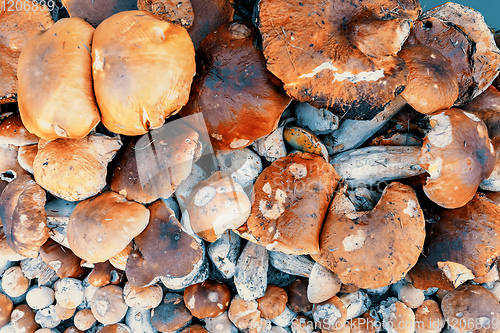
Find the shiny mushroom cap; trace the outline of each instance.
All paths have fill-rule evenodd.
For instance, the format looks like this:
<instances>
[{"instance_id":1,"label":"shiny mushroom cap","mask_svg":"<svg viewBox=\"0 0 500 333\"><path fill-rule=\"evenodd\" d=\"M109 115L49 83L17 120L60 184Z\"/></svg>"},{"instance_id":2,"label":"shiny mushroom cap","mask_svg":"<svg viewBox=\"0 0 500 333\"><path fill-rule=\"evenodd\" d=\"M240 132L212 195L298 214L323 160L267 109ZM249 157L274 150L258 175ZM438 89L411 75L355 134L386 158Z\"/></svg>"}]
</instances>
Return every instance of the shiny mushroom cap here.
<instances>
[{"instance_id":1,"label":"shiny mushroom cap","mask_svg":"<svg viewBox=\"0 0 500 333\"><path fill-rule=\"evenodd\" d=\"M29 132L24 125L19 115L12 115L0 122L0 146L12 145L17 146L23 146L30 145L38 143L39 139L37 136Z\"/></svg>"},{"instance_id":2,"label":"shiny mushroom cap","mask_svg":"<svg viewBox=\"0 0 500 333\"><path fill-rule=\"evenodd\" d=\"M173 332L183 327L192 319L192 315L186 307L183 300L183 296L175 293L167 293L164 297L163 302L157 307L151 311L151 322L154 328L161 332Z\"/></svg>"},{"instance_id":3,"label":"shiny mushroom cap","mask_svg":"<svg viewBox=\"0 0 500 333\"><path fill-rule=\"evenodd\" d=\"M74 254L69 248L63 246L51 239L50 239L44 244L43 244L39 251L41 259L48 265L48 267L56 271L57 276L61 278L69 277L74 278L82 278L87 273L87 269L80 266L81 259Z\"/></svg>"},{"instance_id":4,"label":"shiny mushroom cap","mask_svg":"<svg viewBox=\"0 0 500 333\"><path fill-rule=\"evenodd\" d=\"M148 12L140 11L126 11L114 15L102 22L95 31L92 47L94 90L100 109L104 126L115 133L130 135L141 135L162 125L167 117L179 111L187 103L190 88L195 71L194 49L192 41L184 28L158 19Z\"/></svg>"},{"instance_id":5,"label":"shiny mushroom cap","mask_svg":"<svg viewBox=\"0 0 500 333\"><path fill-rule=\"evenodd\" d=\"M282 288L278 286L272 284L268 284L264 295L256 300L258 303L258 308L261 312L261 315L264 319L273 320L285 311L286 305L288 301L288 296L286 291Z\"/></svg>"},{"instance_id":6,"label":"shiny mushroom cap","mask_svg":"<svg viewBox=\"0 0 500 333\"><path fill-rule=\"evenodd\" d=\"M80 139L84 137L99 123L100 117L92 86L91 58L90 51L94 30L89 24L78 18L66 18L58 21L47 31L32 38L25 46L19 60L18 76L19 82L18 100L20 114L24 124L29 131L41 138L48 140L60 138L69 138Z\"/></svg>"},{"instance_id":7,"label":"shiny mushroom cap","mask_svg":"<svg viewBox=\"0 0 500 333\"><path fill-rule=\"evenodd\" d=\"M224 284L213 281L207 280L206 281L188 286L184 291L184 302L187 308L189 309L193 316L201 319L208 318L212 318L216 317L224 312L228 309L231 298L231 293L229 287Z\"/></svg>"},{"instance_id":8,"label":"shiny mushroom cap","mask_svg":"<svg viewBox=\"0 0 500 333\"><path fill-rule=\"evenodd\" d=\"M339 191L333 200L323 226L320 241L320 253L312 257L323 266L333 271L343 283L371 289L383 287L400 280L416 263L424 245L425 233L425 221L414 191L408 186L393 181L385 189L378 203L370 212L356 212L352 204L343 192ZM391 246L379 246L383 243Z\"/></svg>"},{"instance_id":9,"label":"shiny mushroom cap","mask_svg":"<svg viewBox=\"0 0 500 333\"><path fill-rule=\"evenodd\" d=\"M308 282L309 282L307 278L299 277L293 282L289 285L287 290L288 298L287 307L291 310L295 312L308 312L312 310L313 305L308 299L307 294L308 286Z\"/></svg>"},{"instance_id":10,"label":"shiny mushroom cap","mask_svg":"<svg viewBox=\"0 0 500 333\"><path fill-rule=\"evenodd\" d=\"M426 299L415 311L415 333L438 333L442 330L445 325L445 321L439 305L437 302L431 299Z\"/></svg>"},{"instance_id":11,"label":"shiny mushroom cap","mask_svg":"<svg viewBox=\"0 0 500 333\"><path fill-rule=\"evenodd\" d=\"M451 209L463 206L474 196L482 180L490 175L494 168L496 157L494 149L489 138L487 129L483 121L473 114L457 109L447 109L428 116L431 129L424 138L420 162L420 166L429 173L424 189L425 194L435 203L445 208Z\"/></svg>"},{"instance_id":12,"label":"shiny mushroom cap","mask_svg":"<svg viewBox=\"0 0 500 333\"><path fill-rule=\"evenodd\" d=\"M194 18L193 25L189 28L188 32L193 41L195 48L197 49L202 41L211 33L224 24L232 20L234 15L233 0L191 0L191 4L194 12Z\"/></svg>"},{"instance_id":13,"label":"shiny mushroom cap","mask_svg":"<svg viewBox=\"0 0 500 333\"><path fill-rule=\"evenodd\" d=\"M90 263L102 262L107 260L121 251L129 244L132 239L143 231L148 223L149 216L149 212L143 205L133 202L127 200L122 196L114 192L109 191L101 194L96 197L85 200L79 203L71 215L68 225L67 232L68 242L73 252L79 257Z\"/></svg>"}]
</instances>

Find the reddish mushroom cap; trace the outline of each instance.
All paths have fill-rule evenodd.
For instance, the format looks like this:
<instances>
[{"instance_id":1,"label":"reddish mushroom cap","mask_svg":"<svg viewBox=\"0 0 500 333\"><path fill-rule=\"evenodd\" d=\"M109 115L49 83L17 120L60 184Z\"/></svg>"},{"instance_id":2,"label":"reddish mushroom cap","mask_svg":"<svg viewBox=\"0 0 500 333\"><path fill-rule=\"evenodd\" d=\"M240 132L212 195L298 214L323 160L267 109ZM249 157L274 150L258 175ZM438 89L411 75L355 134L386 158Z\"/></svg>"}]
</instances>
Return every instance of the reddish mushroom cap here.
<instances>
[{"instance_id":1,"label":"reddish mushroom cap","mask_svg":"<svg viewBox=\"0 0 500 333\"><path fill-rule=\"evenodd\" d=\"M184 302L186 306L194 316L201 319L206 318L212 318L216 317L224 312L228 309L231 298L231 293L229 287L224 284L208 280L202 283L198 283L187 287L184 291Z\"/></svg>"}]
</instances>

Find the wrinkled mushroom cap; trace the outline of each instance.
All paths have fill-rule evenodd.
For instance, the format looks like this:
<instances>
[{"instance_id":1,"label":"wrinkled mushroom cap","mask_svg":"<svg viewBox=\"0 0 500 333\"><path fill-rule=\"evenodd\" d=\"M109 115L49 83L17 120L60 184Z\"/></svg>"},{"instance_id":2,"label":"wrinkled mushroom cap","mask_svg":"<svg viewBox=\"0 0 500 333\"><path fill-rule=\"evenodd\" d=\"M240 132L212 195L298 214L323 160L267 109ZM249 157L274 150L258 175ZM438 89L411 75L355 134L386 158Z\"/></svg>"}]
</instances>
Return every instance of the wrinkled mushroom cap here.
<instances>
[{"instance_id":1,"label":"wrinkled mushroom cap","mask_svg":"<svg viewBox=\"0 0 500 333\"><path fill-rule=\"evenodd\" d=\"M76 255L90 263L102 262L107 260L121 251L128 245L133 238L142 232L148 223L149 215L149 211L142 205L134 202L128 201L122 196L114 192L109 191L103 193L96 197L83 201L78 204L70 217L67 230L67 236L70 247Z\"/></svg>"},{"instance_id":2,"label":"wrinkled mushroom cap","mask_svg":"<svg viewBox=\"0 0 500 333\"><path fill-rule=\"evenodd\" d=\"M121 142L118 136L113 138L102 135L93 134L81 139L58 139L50 142L40 141L39 145L39 149L33 164L35 181L52 194L65 200L72 201L84 200L100 192L106 184L107 165L121 146Z\"/></svg>"},{"instance_id":3,"label":"wrinkled mushroom cap","mask_svg":"<svg viewBox=\"0 0 500 333\"><path fill-rule=\"evenodd\" d=\"M373 289L383 287L400 280L416 263L424 245L425 231L425 221L414 191L408 186L393 181L385 189L377 205L370 212L356 212L343 192L339 191L335 197L324 223L320 240L320 254L312 256L317 262L333 271L344 284L353 284L361 288L368 288Z\"/></svg>"},{"instance_id":4,"label":"wrinkled mushroom cap","mask_svg":"<svg viewBox=\"0 0 500 333\"><path fill-rule=\"evenodd\" d=\"M104 126L115 133L130 135L141 135L162 125L167 117L179 111L189 98L189 91L195 71L194 49L192 41L184 28L158 19L148 12L140 11L126 11L114 15L102 22L96 30L94 35L92 49L94 88L96 98L99 105Z\"/></svg>"},{"instance_id":5,"label":"wrinkled mushroom cap","mask_svg":"<svg viewBox=\"0 0 500 333\"><path fill-rule=\"evenodd\" d=\"M291 254L317 254L319 250L319 238L322 225L331 199L337 186L339 178L332 165L327 163L321 156L308 153L297 152L288 155L275 161L260 174L255 183L254 188L255 198L250 216L247 221L249 232L264 246L269 250L275 250Z\"/></svg>"},{"instance_id":6,"label":"wrinkled mushroom cap","mask_svg":"<svg viewBox=\"0 0 500 333\"><path fill-rule=\"evenodd\" d=\"M0 220L2 224L7 243L15 252L24 256L32 258L36 258L40 247L46 242L49 237L49 230L46 224L46 213L44 207L46 200L46 192L28 175L21 175L9 184L5 188L0 196Z\"/></svg>"},{"instance_id":7,"label":"wrinkled mushroom cap","mask_svg":"<svg viewBox=\"0 0 500 333\"><path fill-rule=\"evenodd\" d=\"M448 109L430 115L429 121L431 129L424 138L420 161L420 166L429 173L424 189L425 194L434 202L442 207L451 209L463 206L474 196L482 180L487 177L493 170L496 158L495 152L488 135L487 127L476 115L456 109Z\"/></svg>"},{"instance_id":8,"label":"wrinkled mushroom cap","mask_svg":"<svg viewBox=\"0 0 500 333\"><path fill-rule=\"evenodd\" d=\"M24 124L29 131L41 138L48 140L59 138L69 138L80 139L86 136L98 123L100 118L92 87L91 59L90 52L94 30L89 24L78 18L66 18L60 20L44 33L33 37L25 46L19 60L18 76L19 82L18 102L20 114Z\"/></svg>"}]
</instances>

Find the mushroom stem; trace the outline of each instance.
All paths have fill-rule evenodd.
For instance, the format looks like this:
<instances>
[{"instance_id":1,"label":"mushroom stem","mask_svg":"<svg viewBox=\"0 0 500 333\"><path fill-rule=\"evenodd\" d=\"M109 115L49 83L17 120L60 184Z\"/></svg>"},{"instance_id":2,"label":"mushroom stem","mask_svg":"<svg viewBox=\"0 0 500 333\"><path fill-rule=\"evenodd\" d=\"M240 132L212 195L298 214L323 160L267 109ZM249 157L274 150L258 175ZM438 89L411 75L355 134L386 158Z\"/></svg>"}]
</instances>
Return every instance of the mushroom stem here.
<instances>
[{"instance_id":1,"label":"mushroom stem","mask_svg":"<svg viewBox=\"0 0 500 333\"><path fill-rule=\"evenodd\" d=\"M359 147L379 130L398 112L407 104L404 98L399 95L397 97L385 105L384 109L371 120L357 120L347 119L342 122L338 129L332 132L330 139L330 144L326 144L330 154L335 154Z\"/></svg>"},{"instance_id":2,"label":"mushroom stem","mask_svg":"<svg viewBox=\"0 0 500 333\"><path fill-rule=\"evenodd\" d=\"M363 186L372 186L381 182L412 177L419 175L426 171L419 166L419 160L421 153L421 147L411 146L389 146L383 147L368 147L350 150L337 155L332 159L331 163L339 175L346 180L349 188L355 188Z\"/></svg>"}]
</instances>

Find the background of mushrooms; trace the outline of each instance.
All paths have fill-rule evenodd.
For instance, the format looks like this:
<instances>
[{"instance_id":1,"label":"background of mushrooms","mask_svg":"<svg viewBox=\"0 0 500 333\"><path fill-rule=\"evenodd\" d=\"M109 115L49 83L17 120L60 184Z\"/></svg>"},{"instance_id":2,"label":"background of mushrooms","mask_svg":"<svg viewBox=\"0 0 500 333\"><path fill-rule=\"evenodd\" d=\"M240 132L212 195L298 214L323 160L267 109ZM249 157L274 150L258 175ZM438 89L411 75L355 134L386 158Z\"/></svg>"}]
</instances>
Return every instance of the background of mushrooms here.
<instances>
[{"instance_id":1,"label":"background of mushrooms","mask_svg":"<svg viewBox=\"0 0 500 333\"><path fill-rule=\"evenodd\" d=\"M380 1L379 6L360 6L359 0L341 6L340 0L288 3L247 0L221 1L159 1L69 0L44 9L33 2L18 11L0 10L0 75L0 295L0 332L341 332L370 331L436 333L443 330L493 332L500 331L500 289L497 239L498 191L498 125L500 95L492 83L498 74L500 59L494 36L478 12L450 3L421 14L419 1ZM434 150L442 137L453 137L467 154L462 165L478 174L464 200L451 204L428 194L428 185L451 164L439 164ZM425 77L418 85L431 99L441 76L450 82L451 92L436 109L426 110L409 97L418 75ZM311 56L307 50L318 49L326 30L343 34L345 44L356 45L358 51L333 50ZM463 135L449 119L456 117L475 138ZM188 69L175 73L168 63L184 61ZM366 86L385 84L388 88L364 94ZM331 6L341 8L342 18L331 19ZM48 67L28 67L30 61L47 60ZM269 10L271 5L282 11L292 10L291 18ZM108 116L119 109L129 111L129 117ZM353 52L374 57L355 61L351 57ZM121 52L140 47L139 58ZM185 55L174 54L169 44L188 51ZM117 21L121 34L105 26ZM273 37L284 48L271 51ZM344 59L368 66L357 70ZM330 51L342 57L334 66ZM444 186L456 186L453 176ZM139 8L153 13L127 11ZM383 31L389 26L395 34Z\"/></svg>"}]
</instances>

